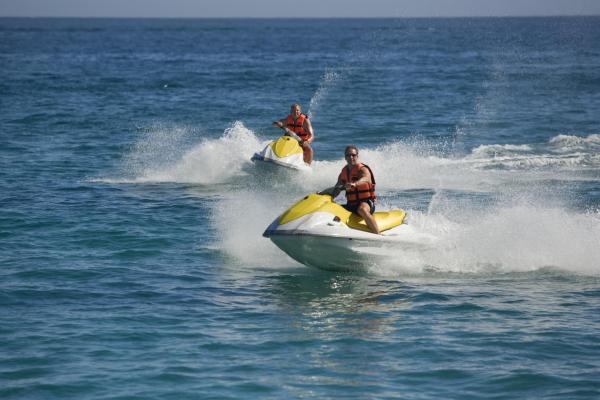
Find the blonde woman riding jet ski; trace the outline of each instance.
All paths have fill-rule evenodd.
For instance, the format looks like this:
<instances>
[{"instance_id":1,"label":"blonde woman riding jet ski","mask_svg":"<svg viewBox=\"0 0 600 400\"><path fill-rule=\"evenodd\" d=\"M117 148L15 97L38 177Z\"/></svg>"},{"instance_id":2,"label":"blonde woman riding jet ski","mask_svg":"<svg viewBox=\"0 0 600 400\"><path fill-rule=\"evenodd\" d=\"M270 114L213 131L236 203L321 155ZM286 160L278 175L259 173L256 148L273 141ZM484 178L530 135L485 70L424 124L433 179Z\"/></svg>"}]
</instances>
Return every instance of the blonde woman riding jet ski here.
<instances>
[{"instance_id":1,"label":"blonde woman riding jet ski","mask_svg":"<svg viewBox=\"0 0 600 400\"><path fill-rule=\"evenodd\" d=\"M298 138L303 151L304 162L309 165L313 162L313 150L310 145L314 139L314 134L312 126L308 116L302 113L300 104L296 103L291 105L290 113L286 118L273 122L273 126L279 127L285 131L287 135Z\"/></svg>"}]
</instances>

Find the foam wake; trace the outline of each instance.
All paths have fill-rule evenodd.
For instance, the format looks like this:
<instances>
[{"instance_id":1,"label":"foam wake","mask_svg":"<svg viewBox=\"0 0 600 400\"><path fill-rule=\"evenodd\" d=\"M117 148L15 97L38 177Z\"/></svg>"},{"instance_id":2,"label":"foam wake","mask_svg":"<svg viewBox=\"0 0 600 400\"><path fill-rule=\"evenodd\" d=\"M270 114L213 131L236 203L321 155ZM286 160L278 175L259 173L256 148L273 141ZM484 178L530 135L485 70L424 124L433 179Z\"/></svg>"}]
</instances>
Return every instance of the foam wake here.
<instances>
[{"instance_id":1,"label":"foam wake","mask_svg":"<svg viewBox=\"0 0 600 400\"><path fill-rule=\"evenodd\" d=\"M157 151L151 153L153 162L147 162L148 155L144 154L144 163L140 164L133 169L136 175L135 180L139 182L169 182L207 184L224 183L239 175L243 175L243 166L248 163L254 149L261 147L261 143L255 135L239 121L227 128L222 136L216 139L206 139L180 153L178 158L166 157L169 153L163 153L164 149L173 147L170 142L165 143L162 135L150 138L152 149ZM152 142L158 139L158 143Z\"/></svg>"},{"instance_id":2,"label":"foam wake","mask_svg":"<svg viewBox=\"0 0 600 400\"><path fill-rule=\"evenodd\" d=\"M100 177L91 180L112 183L187 183L203 185L225 183L247 174L244 170L250 163L250 158L255 151L263 147L268 141L262 140L241 122L237 121L226 128L222 136L217 138L197 139L203 134L190 127L173 126L158 124L143 131L131 149L124 157L118 171L112 177Z\"/></svg>"},{"instance_id":3,"label":"foam wake","mask_svg":"<svg viewBox=\"0 0 600 400\"><path fill-rule=\"evenodd\" d=\"M600 257L600 211L574 212L563 208L541 207L531 204L519 204L510 206L506 205L491 208L483 212L472 213L467 210L449 216L436 213L432 214L413 212L410 223L419 231L427 233L438 239L425 252L399 248L389 252L388 262L373 267L378 271L387 274L408 273L419 273L432 270L444 272L487 273L529 272L547 268L588 275L600 275L600 266L597 261Z\"/></svg>"},{"instance_id":4,"label":"foam wake","mask_svg":"<svg viewBox=\"0 0 600 400\"><path fill-rule=\"evenodd\" d=\"M595 142L594 136L579 141L573 138L566 139L568 143L580 143L565 149L564 139L556 138L543 145L502 145L476 148L471 154L461 157L449 154L443 146L420 140L398 141L374 149L362 148L361 159L372 167L378 179L378 192L384 193L379 204L380 209L407 208L407 199L419 191L416 202L427 203L426 207L408 208L409 222L424 239L423 246L411 246L388 249L387 260L370 266L371 271L388 275L423 273L429 271L468 273L520 273L550 268L579 274L600 275L600 211L592 208L582 209L574 204L570 186L557 187L554 182L558 173L575 184L590 165L553 162L545 164L543 168L516 169L496 168L497 158L488 151L493 148L525 159L539 157L539 150L558 161L563 156L582 151L593 159ZM223 200L216 210L213 222L219 229L224 250L248 264L278 267L295 264L261 235L266 226L286 208L304 195L334 182L344 162L341 158L336 160L316 162L313 174L304 175L295 183L293 177L287 190L274 184L271 191L255 191L250 187ZM244 218L232 210L253 210ZM586 175L585 179L600 182L600 177Z\"/></svg>"},{"instance_id":5,"label":"foam wake","mask_svg":"<svg viewBox=\"0 0 600 400\"><path fill-rule=\"evenodd\" d=\"M428 248L392 249L385 264L372 265L372 269L384 274L419 273L428 270L451 272L525 272L549 267L580 274L600 274L600 214L592 198L584 199L574 198L573 191L582 180L592 187L600 186L599 166L600 136L557 135L546 143L484 145L465 155L453 154L449 145L416 138L391 142L378 147L360 149L361 161L370 165L376 175L380 209L407 208L410 224L425 237L435 237L435 243ZM250 160L251 155L271 141L261 138L238 121L227 128L219 138L197 140L199 133L191 128L156 126L144 133L122 164L122 177L101 179L112 182L167 182L211 185L211 193L221 200L212 203L211 219L217 235L217 247L247 265L279 267L296 264L261 235L264 229L281 212L305 195L333 185L344 162L343 158L315 161L311 172L284 171L263 175ZM556 186L557 176L564 183Z\"/></svg>"},{"instance_id":6,"label":"foam wake","mask_svg":"<svg viewBox=\"0 0 600 400\"><path fill-rule=\"evenodd\" d=\"M569 135L560 135L556 136L546 143L519 145L483 145L474 149L464 160L478 165L483 168L490 168L516 170L563 168L600 168L600 135L595 134L584 137Z\"/></svg>"}]
</instances>

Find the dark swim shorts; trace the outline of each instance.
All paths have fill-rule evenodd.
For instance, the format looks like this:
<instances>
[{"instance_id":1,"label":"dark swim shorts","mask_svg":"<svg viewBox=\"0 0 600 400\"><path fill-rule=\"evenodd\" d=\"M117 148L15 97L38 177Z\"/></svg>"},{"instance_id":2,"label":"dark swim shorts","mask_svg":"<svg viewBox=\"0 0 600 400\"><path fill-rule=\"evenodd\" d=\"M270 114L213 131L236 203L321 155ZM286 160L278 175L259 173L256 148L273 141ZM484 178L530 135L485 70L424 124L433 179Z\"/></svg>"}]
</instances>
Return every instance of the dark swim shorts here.
<instances>
[{"instance_id":1,"label":"dark swim shorts","mask_svg":"<svg viewBox=\"0 0 600 400\"><path fill-rule=\"evenodd\" d=\"M356 213L359 205L363 202L365 202L369 205L370 209L370 214L374 214L375 210L375 206L374 202L370 199L366 199L368 200L363 200L359 203L354 205L351 206L347 204L342 206L346 209L351 212Z\"/></svg>"}]
</instances>

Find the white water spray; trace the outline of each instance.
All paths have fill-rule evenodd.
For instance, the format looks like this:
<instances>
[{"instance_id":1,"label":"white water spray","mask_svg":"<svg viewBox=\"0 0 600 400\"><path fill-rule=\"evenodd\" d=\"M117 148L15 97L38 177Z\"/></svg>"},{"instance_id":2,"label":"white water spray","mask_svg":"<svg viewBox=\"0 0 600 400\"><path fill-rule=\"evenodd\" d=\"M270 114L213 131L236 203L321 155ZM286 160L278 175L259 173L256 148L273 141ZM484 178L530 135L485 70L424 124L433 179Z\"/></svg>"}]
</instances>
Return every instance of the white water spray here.
<instances>
[{"instance_id":1,"label":"white water spray","mask_svg":"<svg viewBox=\"0 0 600 400\"><path fill-rule=\"evenodd\" d=\"M376 272L386 274L419 273L432 269L447 272L526 272L548 267L581 274L600 275L600 212L596 210L579 210L573 207L568 186L557 187L551 183L555 176L576 183L583 179L599 183L598 135L583 137L560 135L547 142L518 145L482 145L463 158L448 156L445 147L416 139L393 142L381 147L361 150L361 160L371 166L376 176L381 197L378 209L407 208L407 199L415 191L422 193L410 201L427 205L413 209L408 207L409 223L417 233L427 239L421 247L391 249L388 263L373 266ZM311 173L274 174L267 178L258 174L250 160L251 155L269 142L256 136L239 121L226 129L220 138L202 140L181 149L175 147L180 143L185 143L190 131L184 129L147 135L129 159L145 161L136 164L134 182L180 182L210 185L232 182L236 185L216 186L220 200L213 204L212 221L219 235L218 247L244 264L275 268L296 264L261 234L276 216L305 195L332 185L345 161L341 159L315 162ZM579 160L565 164L564 159Z\"/></svg>"},{"instance_id":2,"label":"white water spray","mask_svg":"<svg viewBox=\"0 0 600 400\"><path fill-rule=\"evenodd\" d=\"M332 71L326 71L320 82L319 87L315 93L312 97L309 104L309 108L307 114L310 119L314 119L316 116L319 108L322 101L333 87L341 80L341 76L339 73Z\"/></svg>"}]
</instances>

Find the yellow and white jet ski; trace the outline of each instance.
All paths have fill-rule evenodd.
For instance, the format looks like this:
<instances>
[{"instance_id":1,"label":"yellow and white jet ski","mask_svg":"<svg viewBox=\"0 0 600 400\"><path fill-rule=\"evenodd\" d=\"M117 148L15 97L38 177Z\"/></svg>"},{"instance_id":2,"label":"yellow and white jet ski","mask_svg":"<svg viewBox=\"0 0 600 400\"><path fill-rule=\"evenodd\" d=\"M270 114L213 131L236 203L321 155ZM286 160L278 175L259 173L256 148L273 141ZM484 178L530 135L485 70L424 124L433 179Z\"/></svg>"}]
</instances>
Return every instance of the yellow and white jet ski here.
<instances>
[{"instance_id":1,"label":"yellow and white jet ski","mask_svg":"<svg viewBox=\"0 0 600 400\"><path fill-rule=\"evenodd\" d=\"M251 158L252 161L257 162L272 163L281 166L293 169L306 171L311 170L310 166L304 162L302 148L299 144L298 139L288 135L284 135L268 144L263 150L254 154Z\"/></svg>"},{"instance_id":2,"label":"yellow and white jet ski","mask_svg":"<svg viewBox=\"0 0 600 400\"><path fill-rule=\"evenodd\" d=\"M378 257L385 253L385 247L397 247L399 242L410 241L412 230L404 223L406 212L399 209L388 211L375 212L374 215L381 232L380 236L371 232L363 219L334 202L331 195L310 194L293 205L271 223L263 234L289 256L302 264L330 270L352 270L361 269L375 262Z\"/></svg>"}]
</instances>

